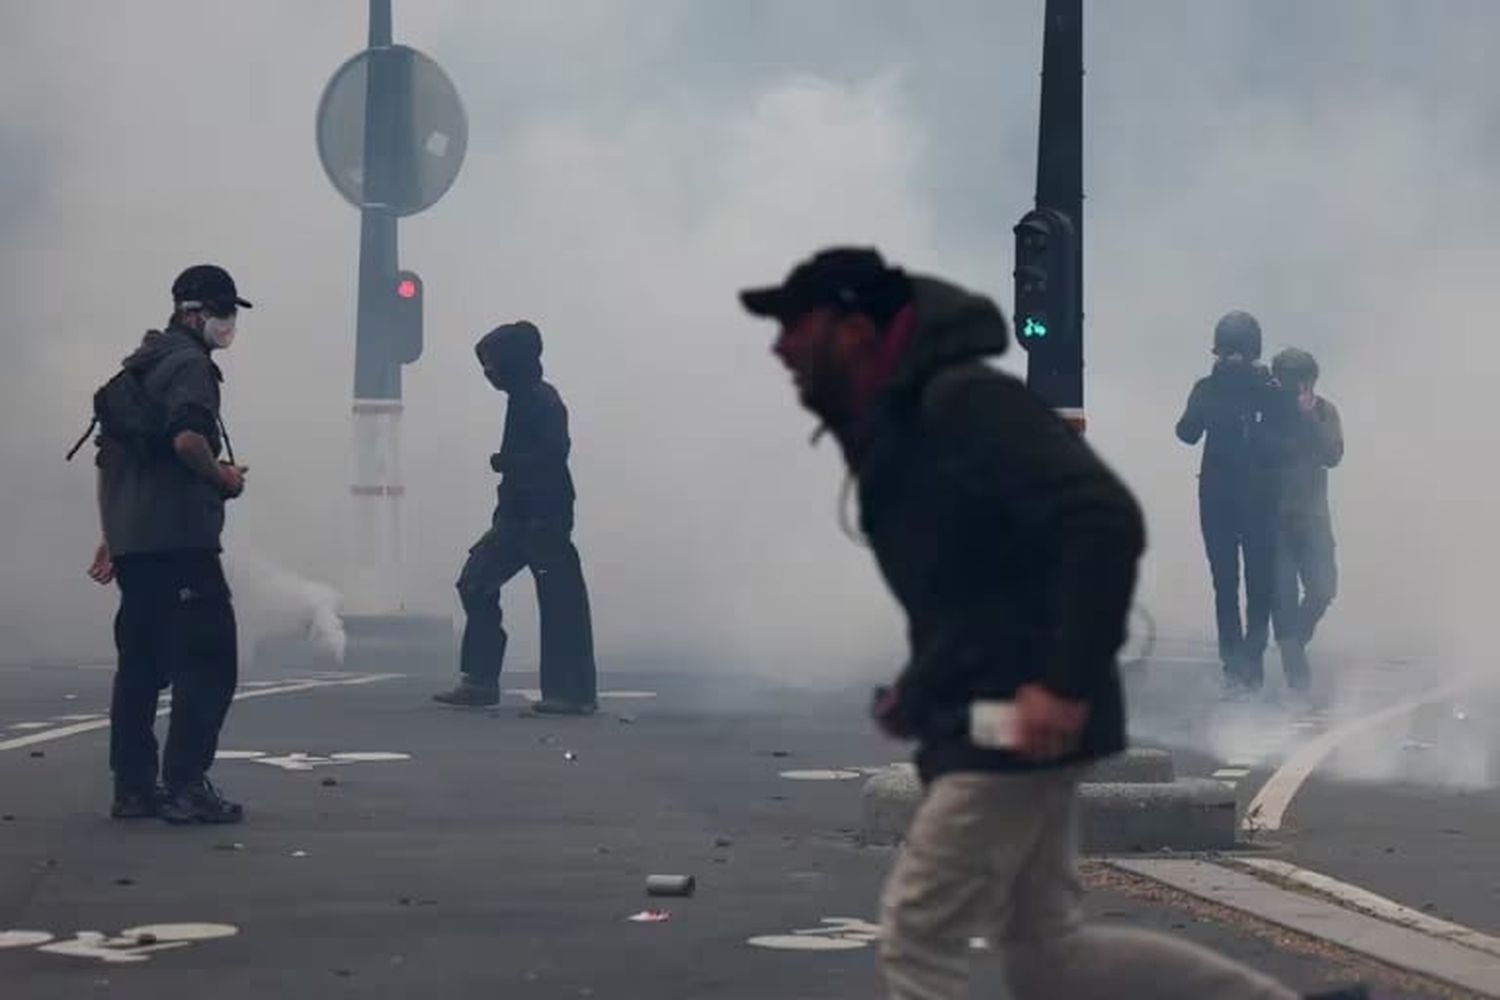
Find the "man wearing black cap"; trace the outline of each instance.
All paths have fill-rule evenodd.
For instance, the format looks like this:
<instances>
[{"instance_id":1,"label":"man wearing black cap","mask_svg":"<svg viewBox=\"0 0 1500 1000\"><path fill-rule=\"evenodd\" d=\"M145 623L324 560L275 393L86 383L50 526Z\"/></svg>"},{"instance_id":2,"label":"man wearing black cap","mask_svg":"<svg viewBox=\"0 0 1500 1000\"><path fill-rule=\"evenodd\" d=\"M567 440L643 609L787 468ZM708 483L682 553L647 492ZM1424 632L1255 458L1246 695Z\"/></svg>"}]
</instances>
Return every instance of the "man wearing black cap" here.
<instances>
[{"instance_id":1,"label":"man wearing black cap","mask_svg":"<svg viewBox=\"0 0 1500 1000\"><path fill-rule=\"evenodd\" d=\"M556 389L542 377L540 332L532 322L520 321L495 327L476 344L476 355L489 382L509 398L500 450L489 459L492 469L501 475L491 527L472 547L456 586L467 618L460 649L461 681L455 689L433 696L440 703L459 706L487 706L499 702L499 676L508 642L500 606L502 586L524 569L531 569L539 607L541 698L532 708L545 714L588 715L596 711L596 677L589 601L578 552L571 539L575 493L567 462L570 449L567 411Z\"/></svg>"},{"instance_id":2,"label":"man wearing black cap","mask_svg":"<svg viewBox=\"0 0 1500 1000\"><path fill-rule=\"evenodd\" d=\"M231 597L219 559L226 501L244 492L246 468L219 458L227 443L219 413L222 374L210 355L232 344L239 308L249 308L229 274L215 265L198 265L185 270L172 285L174 310L164 330L148 332L112 384L127 386L125 404L112 394L102 409L96 396L101 431L96 461L103 537L88 573L99 584L117 583L122 596L114 627L119 660L112 697L110 762L116 787L111 815L120 819L159 816L173 823L227 823L242 820L243 807L224 799L206 778L237 682L237 635ZM170 725L159 769L154 724L160 690L173 688ZM136 419L109 410L134 409Z\"/></svg>"},{"instance_id":3,"label":"man wearing black cap","mask_svg":"<svg viewBox=\"0 0 1500 1000\"><path fill-rule=\"evenodd\" d=\"M775 352L792 373L802 401L836 437L858 482L862 526L888 585L909 616L910 660L893 687L877 694L873 713L888 735L918 740L917 765L927 791L883 895L880 961L891 996L900 1000L943 1000L967 996L969 941L982 934L1002 953L1017 998L1146 997L1292 998L1280 984L1201 949L1160 935L1081 926L1076 872L1077 785L1086 764L1125 747L1124 714L1116 664L1144 543L1142 516L1132 496L1075 432L1016 380L982 362L1008 346L1007 324L993 302L936 279L905 274L870 249L826 249L795 269L782 285L741 293L746 309L781 324Z\"/></svg>"}]
</instances>

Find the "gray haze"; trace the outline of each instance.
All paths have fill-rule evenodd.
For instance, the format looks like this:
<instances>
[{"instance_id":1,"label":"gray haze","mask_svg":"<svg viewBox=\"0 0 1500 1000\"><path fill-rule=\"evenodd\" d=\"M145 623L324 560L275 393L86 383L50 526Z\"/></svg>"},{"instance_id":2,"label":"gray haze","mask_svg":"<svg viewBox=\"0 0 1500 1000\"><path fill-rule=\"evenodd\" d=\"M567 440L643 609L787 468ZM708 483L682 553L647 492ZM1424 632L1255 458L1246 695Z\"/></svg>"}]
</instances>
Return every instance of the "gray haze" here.
<instances>
[{"instance_id":1,"label":"gray haze","mask_svg":"<svg viewBox=\"0 0 1500 1000\"><path fill-rule=\"evenodd\" d=\"M684 663L814 679L899 665L900 625L865 553L835 527L840 468L833 447L807 448L809 423L767 350L772 330L739 314L733 293L826 242L874 242L911 268L945 273L1009 302L1010 227L1032 198L1042 3L975 0L571 0L567 3L396 0L396 36L440 60L468 102L471 153L459 181L438 208L403 224L403 262L427 279L427 354L407 375L408 597L414 608L455 611L450 581L489 511L502 402L477 375L470 345L496 321L529 316L547 335L546 368L572 407L581 547L594 596L601 660ZM1349 460L1332 478L1345 589L1328 622L1327 643L1376 653L1416 652L1456 669L1487 662L1497 494L1489 419L1500 350L1489 329L1500 205L1500 104L1490 60L1500 7L1488 0L1212 0L1088 4L1088 310L1091 438L1145 500L1153 544L1141 598L1169 632L1207 634L1211 610L1194 506L1196 456L1170 433L1192 380L1206 370L1211 323L1231 306L1256 312L1272 350L1291 343L1316 352L1345 421ZM228 536L250 622L299 605L279 579L342 580L357 216L326 184L312 144L312 114L324 81L364 41L364 3L296 0L4 0L0 64L0 628L5 657L102 654L113 600L81 574L97 534L88 463L61 464L95 387L146 328L165 320L171 276L200 258L224 263L256 305L227 357L226 417L252 478ZM520 592L513 596L526 659L533 614Z\"/></svg>"}]
</instances>

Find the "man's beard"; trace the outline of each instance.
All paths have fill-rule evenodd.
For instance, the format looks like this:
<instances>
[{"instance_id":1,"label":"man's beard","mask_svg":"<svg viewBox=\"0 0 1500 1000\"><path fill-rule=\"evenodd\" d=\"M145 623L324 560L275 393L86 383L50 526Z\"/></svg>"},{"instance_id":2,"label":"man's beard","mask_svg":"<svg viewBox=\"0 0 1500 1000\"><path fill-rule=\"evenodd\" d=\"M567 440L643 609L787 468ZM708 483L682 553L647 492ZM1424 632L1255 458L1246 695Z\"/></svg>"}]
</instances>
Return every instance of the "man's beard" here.
<instances>
[{"instance_id":1,"label":"man's beard","mask_svg":"<svg viewBox=\"0 0 1500 1000\"><path fill-rule=\"evenodd\" d=\"M797 387L801 404L837 435L846 427L851 418L852 402L850 388L846 380L826 370L811 373L799 382Z\"/></svg>"}]
</instances>

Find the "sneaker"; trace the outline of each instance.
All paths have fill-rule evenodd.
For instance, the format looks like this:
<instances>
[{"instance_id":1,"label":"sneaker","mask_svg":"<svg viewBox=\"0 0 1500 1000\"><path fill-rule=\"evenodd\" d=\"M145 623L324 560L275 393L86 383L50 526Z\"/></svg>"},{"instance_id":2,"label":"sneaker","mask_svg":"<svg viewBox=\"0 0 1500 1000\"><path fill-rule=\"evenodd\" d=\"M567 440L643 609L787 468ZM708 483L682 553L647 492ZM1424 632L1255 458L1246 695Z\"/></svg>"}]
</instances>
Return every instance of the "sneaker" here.
<instances>
[{"instance_id":1,"label":"sneaker","mask_svg":"<svg viewBox=\"0 0 1500 1000\"><path fill-rule=\"evenodd\" d=\"M497 705L500 700L499 684L480 684L464 679L452 690L434 695L433 700L443 704L467 707L483 707Z\"/></svg>"},{"instance_id":2,"label":"sneaker","mask_svg":"<svg viewBox=\"0 0 1500 1000\"><path fill-rule=\"evenodd\" d=\"M169 823L176 825L199 823L210 824L226 824L242 822L245 811L240 804L224 799L207 779L203 779L168 791L159 807L159 815Z\"/></svg>"},{"instance_id":3,"label":"sneaker","mask_svg":"<svg viewBox=\"0 0 1500 1000\"><path fill-rule=\"evenodd\" d=\"M582 716L591 715L597 713L597 702L580 703L553 699L543 698L532 705L531 710L539 714Z\"/></svg>"},{"instance_id":4,"label":"sneaker","mask_svg":"<svg viewBox=\"0 0 1500 1000\"><path fill-rule=\"evenodd\" d=\"M120 787L116 788L110 811L111 818L123 820L156 817L158 813L163 793L162 789L158 786L147 790Z\"/></svg>"},{"instance_id":5,"label":"sneaker","mask_svg":"<svg viewBox=\"0 0 1500 1000\"><path fill-rule=\"evenodd\" d=\"M1305 994L1303 1000L1371 1000L1371 995L1367 987L1359 984L1328 991Z\"/></svg>"}]
</instances>

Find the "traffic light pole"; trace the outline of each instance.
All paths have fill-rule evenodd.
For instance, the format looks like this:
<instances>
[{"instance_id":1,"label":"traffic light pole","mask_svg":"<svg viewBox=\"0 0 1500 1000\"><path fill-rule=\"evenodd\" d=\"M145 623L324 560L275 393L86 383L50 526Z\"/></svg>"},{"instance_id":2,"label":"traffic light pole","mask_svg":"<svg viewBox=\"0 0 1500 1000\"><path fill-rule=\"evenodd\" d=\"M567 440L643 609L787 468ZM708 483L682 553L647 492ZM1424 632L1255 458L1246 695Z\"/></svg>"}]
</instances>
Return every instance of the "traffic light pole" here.
<instances>
[{"instance_id":1,"label":"traffic light pole","mask_svg":"<svg viewBox=\"0 0 1500 1000\"><path fill-rule=\"evenodd\" d=\"M1066 240L1071 256L1068 279L1053 286L1071 301L1053 306L1061 322L1045 335L1052 341L1041 351L1031 346L1027 376L1027 385L1080 431L1084 428L1083 277L1083 61L1082 0L1046 0L1035 208L1061 213L1071 225L1071 237ZM1020 313L1020 263L1018 259L1018 324L1024 321Z\"/></svg>"},{"instance_id":2,"label":"traffic light pole","mask_svg":"<svg viewBox=\"0 0 1500 1000\"><path fill-rule=\"evenodd\" d=\"M400 469L401 366L390 354L390 291L398 271L398 217L390 195L400 180L398 128L400 93L399 68L391 58L393 39L390 0L369 0L369 47L372 55L366 80L364 135L366 205L362 207L356 333L351 497L354 505L354 546L351 577L346 598L349 611L370 616L401 611L402 505L405 490Z\"/></svg>"}]
</instances>

